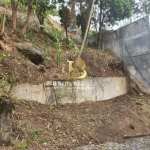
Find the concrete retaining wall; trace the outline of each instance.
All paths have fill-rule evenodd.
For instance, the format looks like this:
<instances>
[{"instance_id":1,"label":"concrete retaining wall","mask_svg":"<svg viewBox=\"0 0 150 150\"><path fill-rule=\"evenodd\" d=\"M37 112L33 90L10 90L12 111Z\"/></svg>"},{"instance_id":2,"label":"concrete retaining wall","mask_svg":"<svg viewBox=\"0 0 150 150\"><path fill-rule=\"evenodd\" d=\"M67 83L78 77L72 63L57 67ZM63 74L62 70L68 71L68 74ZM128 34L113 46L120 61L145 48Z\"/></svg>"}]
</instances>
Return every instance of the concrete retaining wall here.
<instances>
[{"instance_id":1,"label":"concrete retaining wall","mask_svg":"<svg viewBox=\"0 0 150 150\"><path fill-rule=\"evenodd\" d=\"M13 98L21 99L25 100L36 101L45 104L49 104L54 105L58 104L75 103L79 103L87 101L98 101L107 100L127 93L128 86L127 81L125 77L110 77L106 78L102 77L100 78L96 78L86 79L74 81L48 81L44 84L35 85L27 84L19 84L13 87L11 94Z\"/></svg>"}]
</instances>

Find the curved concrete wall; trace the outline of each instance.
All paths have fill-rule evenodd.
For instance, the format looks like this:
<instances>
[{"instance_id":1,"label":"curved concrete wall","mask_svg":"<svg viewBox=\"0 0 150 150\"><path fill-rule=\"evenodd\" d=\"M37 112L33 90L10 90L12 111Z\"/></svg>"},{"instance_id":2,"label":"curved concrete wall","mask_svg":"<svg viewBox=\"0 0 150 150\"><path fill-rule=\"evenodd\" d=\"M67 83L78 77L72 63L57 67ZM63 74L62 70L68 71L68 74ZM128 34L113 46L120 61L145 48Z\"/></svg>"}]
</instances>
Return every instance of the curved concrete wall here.
<instances>
[{"instance_id":1,"label":"curved concrete wall","mask_svg":"<svg viewBox=\"0 0 150 150\"><path fill-rule=\"evenodd\" d=\"M104 78L106 77L102 77L100 78L95 78L87 79L72 81L47 81L46 83L37 85L25 84L19 84L14 86L11 92L11 96L14 98L26 100L35 101L45 104L49 104L54 105L58 104L75 103L79 103L87 101L98 101L107 100L127 93L128 86L127 81L125 77L110 77Z\"/></svg>"}]
</instances>

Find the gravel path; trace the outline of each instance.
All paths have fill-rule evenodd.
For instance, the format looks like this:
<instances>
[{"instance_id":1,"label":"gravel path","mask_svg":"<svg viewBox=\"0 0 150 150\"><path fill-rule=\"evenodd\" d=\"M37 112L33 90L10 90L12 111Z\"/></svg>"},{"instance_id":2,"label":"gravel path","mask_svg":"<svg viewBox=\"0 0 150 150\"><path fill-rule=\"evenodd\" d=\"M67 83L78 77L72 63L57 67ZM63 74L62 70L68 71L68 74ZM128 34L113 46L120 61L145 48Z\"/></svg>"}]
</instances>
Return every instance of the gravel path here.
<instances>
[{"instance_id":1,"label":"gravel path","mask_svg":"<svg viewBox=\"0 0 150 150\"><path fill-rule=\"evenodd\" d=\"M120 143L108 142L104 144L96 145L89 145L77 148L74 150L150 150L150 137L146 137L144 138L138 138L129 142L124 143Z\"/></svg>"}]
</instances>

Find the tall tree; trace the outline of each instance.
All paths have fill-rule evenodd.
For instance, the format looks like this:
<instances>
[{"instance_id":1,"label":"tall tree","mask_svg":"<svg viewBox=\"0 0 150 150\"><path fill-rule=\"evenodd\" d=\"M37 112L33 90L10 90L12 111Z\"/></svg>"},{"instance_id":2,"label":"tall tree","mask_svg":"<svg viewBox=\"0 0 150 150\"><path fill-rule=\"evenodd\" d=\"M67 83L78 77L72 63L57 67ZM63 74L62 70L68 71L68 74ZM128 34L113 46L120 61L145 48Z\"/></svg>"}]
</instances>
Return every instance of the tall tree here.
<instances>
[{"instance_id":1,"label":"tall tree","mask_svg":"<svg viewBox=\"0 0 150 150\"><path fill-rule=\"evenodd\" d=\"M91 3L92 5L92 0L69 0L69 3L68 3L73 9L73 7L77 9L78 9L78 16L77 14L75 21L76 19L76 21L75 25L76 23L79 28L81 25L81 31L82 39L84 38L85 30L86 32L86 27L88 20L88 18L90 13ZM74 10L75 12L75 9Z\"/></svg>"},{"instance_id":2,"label":"tall tree","mask_svg":"<svg viewBox=\"0 0 150 150\"><path fill-rule=\"evenodd\" d=\"M79 5L79 11L80 11L78 15L77 16L77 24L79 28L81 25L81 30L82 38L83 40L86 31L86 27L87 25L88 19L90 12L92 1L90 0L76 0L76 1Z\"/></svg>"},{"instance_id":3,"label":"tall tree","mask_svg":"<svg viewBox=\"0 0 150 150\"><path fill-rule=\"evenodd\" d=\"M66 33L66 37L68 37L68 33L67 30L71 23L71 14L70 9L65 6L62 6L62 9L59 10L59 14L61 18L60 22L61 20L61 24L64 28Z\"/></svg>"},{"instance_id":4,"label":"tall tree","mask_svg":"<svg viewBox=\"0 0 150 150\"><path fill-rule=\"evenodd\" d=\"M25 34L27 30L27 29L30 19L32 13L34 10L34 12L37 16L40 24L42 25L44 24L44 20L46 16L46 14L49 9L53 9L55 8L56 0L50 0L52 1L48 0L22 0L21 2L26 6L28 7L27 16L26 21L22 30L22 33ZM41 27L41 30L42 32L44 28Z\"/></svg>"},{"instance_id":5,"label":"tall tree","mask_svg":"<svg viewBox=\"0 0 150 150\"><path fill-rule=\"evenodd\" d=\"M99 6L99 33L98 44L98 48L102 48L102 31L106 25L107 26L109 24L114 25L115 21L124 20L122 19L129 18L131 16L133 7L134 5L134 0L96 0L95 4Z\"/></svg>"},{"instance_id":6,"label":"tall tree","mask_svg":"<svg viewBox=\"0 0 150 150\"><path fill-rule=\"evenodd\" d=\"M51 9L51 10L56 8L55 5L55 1L51 1L51 2L50 4L50 0L38 0L36 6L36 13L40 24L43 25L44 24L44 20L46 16L47 11ZM40 28L43 33L43 29L45 28L42 27Z\"/></svg>"},{"instance_id":7,"label":"tall tree","mask_svg":"<svg viewBox=\"0 0 150 150\"><path fill-rule=\"evenodd\" d=\"M34 0L22 0L22 3L28 7L27 16L24 26L22 30L22 34L25 34L27 31L28 26L32 12L33 9L36 9L36 2L38 1Z\"/></svg>"},{"instance_id":8,"label":"tall tree","mask_svg":"<svg viewBox=\"0 0 150 150\"><path fill-rule=\"evenodd\" d=\"M15 31L17 24L17 22L16 24L17 20L17 10L19 2L19 0L10 0L11 4L12 14L12 26Z\"/></svg>"},{"instance_id":9,"label":"tall tree","mask_svg":"<svg viewBox=\"0 0 150 150\"><path fill-rule=\"evenodd\" d=\"M92 29L93 27L96 31L97 32L99 20L98 19L98 7L95 5L93 9L93 14L91 20Z\"/></svg>"}]
</instances>

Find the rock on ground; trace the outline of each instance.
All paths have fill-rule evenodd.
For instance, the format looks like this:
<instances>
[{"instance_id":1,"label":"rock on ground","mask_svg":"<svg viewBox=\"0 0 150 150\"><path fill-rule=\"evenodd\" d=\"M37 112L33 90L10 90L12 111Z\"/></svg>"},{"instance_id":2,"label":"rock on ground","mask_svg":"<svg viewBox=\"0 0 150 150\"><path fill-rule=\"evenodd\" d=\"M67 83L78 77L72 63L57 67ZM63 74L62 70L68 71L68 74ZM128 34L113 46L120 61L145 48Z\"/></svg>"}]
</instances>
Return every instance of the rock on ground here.
<instances>
[{"instance_id":1,"label":"rock on ground","mask_svg":"<svg viewBox=\"0 0 150 150\"><path fill-rule=\"evenodd\" d=\"M21 53L31 61L36 64L38 65L42 63L44 60L45 52L43 50L36 46L28 43L16 43L14 44L20 53Z\"/></svg>"},{"instance_id":2,"label":"rock on ground","mask_svg":"<svg viewBox=\"0 0 150 150\"><path fill-rule=\"evenodd\" d=\"M12 110L14 107L13 103L9 100L5 99L5 97L0 97L0 146L5 145L10 145L12 132Z\"/></svg>"}]
</instances>

